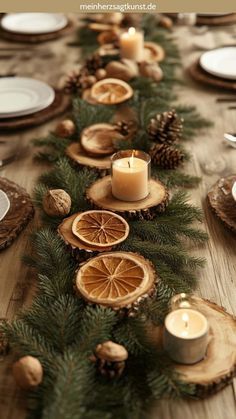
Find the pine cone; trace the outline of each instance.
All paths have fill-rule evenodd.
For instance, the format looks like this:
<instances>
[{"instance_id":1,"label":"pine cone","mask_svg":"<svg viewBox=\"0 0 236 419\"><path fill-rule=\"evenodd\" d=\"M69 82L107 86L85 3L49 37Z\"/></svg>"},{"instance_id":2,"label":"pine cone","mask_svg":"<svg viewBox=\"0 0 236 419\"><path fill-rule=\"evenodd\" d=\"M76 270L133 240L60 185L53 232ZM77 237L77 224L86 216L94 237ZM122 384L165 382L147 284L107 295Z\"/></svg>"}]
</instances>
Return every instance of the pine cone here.
<instances>
[{"instance_id":1,"label":"pine cone","mask_svg":"<svg viewBox=\"0 0 236 419\"><path fill-rule=\"evenodd\" d=\"M79 72L74 71L71 75L69 75L65 83L64 89L66 93L72 94L81 93L81 91L92 86L97 80L95 76L89 74L87 69L86 68L82 68Z\"/></svg>"},{"instance_id":2,"label":"pine cone","mask_svg":"<svg viewBox=\"0 0 236 419\"><path fill-rule=\"evenodd\" d=\"M85 64L85 68L88 72L90 75L94 75L98 69L104 68L103 67L103 63L102 59L99 54L96 53L91 56L91 57L86 60Z\"/></svg>"},{"instance_id":3,"label":"pine cone","mask_svg":"<svg viewBox=\"0 0 236 419\"><path fill-rule=\"evenodd\" d=\"M147 129L149 135L152 141L160 143L171 144L177 141L181 138L183 129L183 119L178 116L174 109L170 111L159 114L157 114L155 118L152 118Z\"/></svg>"},{"instance_id":4,"label":"pine cone","mask_svg":"<svg viewBox=\"0 0 236 419\"><path fill-rule=\"evenodd\" d=\"M182 154L181 151L176 148L169 146L165 144L156 144L151 148L150 153L150 155L154 163L162 168L167 169L176 169L182 162L184 158L183 152Z\"/></svg>"},{"instance_id":5,"label":"pine cone","mask_svg":"<svg viewBox=\"0 0 236 419\"><path fill-rule=\"evenodd\" d=\"M122 121L118 121L115 125L117 130L120 134L124 136L128 136L130 132L131 127L133 124L132 122L121 120Z\"/></svg>"}]
</instances>

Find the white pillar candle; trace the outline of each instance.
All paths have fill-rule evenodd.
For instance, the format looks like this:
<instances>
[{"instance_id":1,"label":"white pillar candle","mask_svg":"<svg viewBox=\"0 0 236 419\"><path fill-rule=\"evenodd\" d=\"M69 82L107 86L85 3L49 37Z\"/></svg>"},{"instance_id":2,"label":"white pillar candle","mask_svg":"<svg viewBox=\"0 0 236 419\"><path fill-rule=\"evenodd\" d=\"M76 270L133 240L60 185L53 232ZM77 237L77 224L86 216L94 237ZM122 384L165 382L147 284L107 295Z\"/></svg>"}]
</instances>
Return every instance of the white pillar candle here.
<instances>
[{"instance_id":1,"label":"white pillar candle","mask_svg":"<svg viewBox=\"0 0 236 419\"><path fill-rule=\"evenodd\" d=\"M176 362L184 364L193 364L203 359L205 355L208 342L208 324L207 320L203 314L193 309L177 309L177 310L170 312L165 319L165 323L163 341L164 348L168 353L171 359Z\"/></svg>"},{"instance_id":2,"label":"white pillar candle","mask_svg":"<svg viewBox=\"0 0 236 419\"><path fill-rule=\"evenodd\" d=\"M125 157L112 161L112 175L111 179L112 187L112 193L114 197L120 200L127 201L137 201L143 199L147 197L149 193L148 185L149 177L149 170L148 166L149 162L135 156L135 150L130 157Z\"/></svg>"},{"instance_id":3,"label":"white pillar candle","mask_svg":"<svg viewBox=\"0 0 236 419\"><path fill-rule=\"evenodd\" d=\"M127 58L136 61L140 61L143 59L144 47L144 39L143 32L139 31L136 31L136 29L132 27L130 28L129 28L128 32L124 32L120 37L120 53L122 58Z\"/></svg>"}]
</instances>

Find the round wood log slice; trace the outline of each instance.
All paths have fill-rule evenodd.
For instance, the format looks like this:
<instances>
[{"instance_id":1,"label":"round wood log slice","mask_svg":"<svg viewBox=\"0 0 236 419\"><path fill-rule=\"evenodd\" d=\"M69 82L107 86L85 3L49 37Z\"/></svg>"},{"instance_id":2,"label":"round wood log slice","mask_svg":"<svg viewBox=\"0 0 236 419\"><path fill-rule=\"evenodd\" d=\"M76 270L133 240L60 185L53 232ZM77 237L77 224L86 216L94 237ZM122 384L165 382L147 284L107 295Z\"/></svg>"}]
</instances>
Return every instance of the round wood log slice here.
<instances>
[{"instance_id":1,"label":"round wood log slice","mask_svg":"<svg viewBox=\"0 0 236 419\"><path fill-rule=\"evenodd\" d=\"M213 87L221 89L229 90L233 91L236 90L236 82L233 80L229 80L217 77L214 76L204 71L201 67L199 63L199 60L198 60L192 64L187 70L190 76L196 81L204 84L210 86L208 87Z\"/></svg>"},{"instance_id":2,"label":"round wood log slice","mask_svg":"<svg viewBox=\"0 0 236 419\"><path fill-rule=\"evenodd\" d=\"M32 202L28 193L23 188L7 179L0 176L0 187L7 195L10 202L10 208L5 217L0 222L0 250L7 248L17 238L20 233L28 223L34 214L34 208Z\"/></svg>"},{"instance_id":3,"label":"round wood log slice","mask_svg":"<svg viewBox=\"0 0 236 419\"><path fill-rule=\"evenodd\" d=\"M211 16L197 16L197 25L217 26L231 25L235 23L236 23L236 13L231 13L227 15Z\"/></svg>"},{"instance_id":4,"label":"round wood log slice","mask_svg":"<svg viewBox=\"0 0 236 419\"><path fill-rule=\"evenodd\" d=\"M210 326L209 341L206 356L203 360L193 365L176 365L176 369L181 375L181 379L188 383L196 384L196 395L199 397L205 397L218 391L230 383L236 372L236 321L234 317L226 312L223 308L209 301L198 298L196 301L197 303L197 307L207 318Z\"/></svg>"},{"instance_id":5,"label":"round wood log slice","mask_svg":"<svg viewBox=\"0 0 236 419\"><path fill-rule=\"evenodd\" d=\"M233 231L236 232L236 203L232 195L232 187L236 179L236 174L228 177L219 179L213 186L208 193L208 197L209 203L211 207L219 218L223 221L225 225Z\"/></svg>"},{"instance_id":6,"label":"round wood log slice","mask_svg":"<svg viewBox=\"0 0 236 419\"><path fill-rule=\"evenodd\" d=\"M5 30L2 27L0 30L0 37L1 37L9 41L15 42L26 43L35 44L54 40L70 34L70 33L74 31L75 27L75 26L74 22L70 20L66 26L66 27L62 28L61 30L49 33L39 34L27 34L15 33Z\"/></svg>"},{"instance_id":7,"label":"round wood log slice","mask_svg":"<svg viewBox=\"0 0 236 419\"><path fill-rule=\"evenodd\" d=\"M126 252L118 251L105 253L99 255L82 264L79 269L76 275L76 279L75 288L77 293L90 303L102 305L116 310L123 309L131 309L133 304L137 306L143 299L147 298L154 292L155 284L158 280L155 270L151 262L139 254L131 252Z\"/></svg>"},{"instance_id":8,"label":"round wood log slice","mask_svg":"<svg viewBox=\"0 0 236 419\"><path fill-rule=\"evenodd\" d=\"M87 154L82 148L80 144L77 142L74 143L72 143L67 147L66 152L66 154L72 161L80 166L84 166L98 170L100 175L103 176L110 172L111 162L110 156L100 157L92 157Z\"/></svg>"},{"instance_id":9,"label":"round wood log slice","mask_svg":"<svg viewBox=\"0 0 236 419\"><path fill-rule=\"evenodd\" d=\"M80 212L69 217L64 219L58 228L58 232L60 236L69 248L73 257L77 260L81 262L87 259L95 256L101 252L108 252L112 250L112 246L104 248L93 246L88 245L79 240L79 238L75 236L72 232L72 225L74 220Z\"/></svg>"},{"instance_id":10,"label":"round wood log slice","mask_svg":"<svg viewBox=\"0 0 236 419\"><path fill-rule=\"evenodd\" d=\"M111 185L111 176L106 176L92 184L86 191L86 196L88 200L94 208L104 209L118 213L124 217L130 219L138 219L142 220L144 219L151 220L160 212L164 212L169 200L169 194L165 186L160 181L153 179L150 180L150 192L148 197L142 200L133 202L127 202L116 199L112 194Z\"/></svg>"},{"instance_id":11,"label":"round wood log slice","mask_svg":"<svg viewBox=\"0 0 236 419\"><path fill-rule=\"evenodd\" d=\"M34 113L29 115L25 115L25 116L6 119L0 119L0 129L5 131L5 132L28 128L40 125L62 114L67 111L71 104L71 100L69 96L65 95L62 91L56 91L54 102L50 106L43 110Z\"/></svg>"},{"instance_id":12,"label":"round wood log slice","mask_svg":"<svg viewBox=\"0 0 236 419\"><path fill-rule=\"evenodd\" d=\"M194 296L194 304L193 308L198 310L205 315L209 323L209 340L205 358L201 361L192 365L188 365L173 363L174 367L180 375L180 379L188 384L195 384L195 397L203 398L215 393L223 388L232 381L232 379L236 374L236 320L234 316L226 312L225 309L210 301ZM163 327L150 326L148 329L148 335L151 341L160 349L162 345Z\"/></svg>"}]
</instances>

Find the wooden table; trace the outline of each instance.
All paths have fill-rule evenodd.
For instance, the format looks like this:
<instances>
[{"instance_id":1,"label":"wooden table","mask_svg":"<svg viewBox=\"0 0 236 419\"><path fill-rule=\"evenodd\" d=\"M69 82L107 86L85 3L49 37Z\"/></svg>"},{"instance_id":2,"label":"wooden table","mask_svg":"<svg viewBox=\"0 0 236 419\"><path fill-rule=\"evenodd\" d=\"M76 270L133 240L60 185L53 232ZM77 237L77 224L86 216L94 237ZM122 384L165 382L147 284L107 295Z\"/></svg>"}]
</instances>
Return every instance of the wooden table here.
<instances>
[{"instance_id":1,"label":"wooden table","mask_svg":"<svg viewBox=\"0 0 236 419\"><path fill-rule=\"evenodd\" d=\"M205 197L209 188L221 175L231 174L235 171L236 159L236 151L223 143L223 133L227 131L236 132L236 110L227 110L229 104L216 103L216 100L222 93L198 85L185 76L187 86L179 86L177 90L181 104L194 104L202 114L214 122L214 127L202 133L192 142L187 145L193 157L187 168L188 172L202 177L202 182L198 188L189 191L192 202L202 207L205 214L204 228L208 232L210 239L205 247L192 246L191 253L196 256L204 256L207 261L205 269L199 271L199 294L223 306L230 312L236 314L236 255L235 251L236 237L219 222L208 207ZM18 311L22 305L30 302L34 281L34 273L20 262L21 255L29 250L28 236L37 223L37 215L34 220L14 243L10 248L0 253L0 318L12 318ZM77 49L68 47L67 43L75 38L71 35L65 38L37 46L29 59L21 59L22 52L11 52L14 56L6 60L2 60L0 50L1 73L15 72L19 75L32 76L46 81L55 85L60 83L61 76L76 66L79 54ZM234 419L236 412L236 380L232 384L217 394L203 401L169 401L163 400L154 405L148 419L162 418L167 419L172 417L176 419L188 418L197 419ZM12 180L17 182L31 192L38 176L45 168L41 165L36 165L33 159L33 150L30 144L30 139L44 135L56 125L55 120L40 127L9 136L9 141L17 139L24 146L28 146L27 152L20 160L13 163L1 170L0 174ZM206 46L212 47L235 42L232 33L236 34L236 27L213 29L202 35L194 34L187 27L181 27L174 30L175 34L182 56L185 67L202 52L197 47ZM10 373L10 364L8 359L0 360L0 417L4 419L23 419L25 415L25 400L23 396L15 386ZM218 168L217 159L223 160L225 167L222 173L206 174L205 165L214 162ZM16 47L21 44L11 44L0 39L0 47ZM52 53L51 57L46 59L40 56L40 51Z\"/></svg>"}]
</instances>

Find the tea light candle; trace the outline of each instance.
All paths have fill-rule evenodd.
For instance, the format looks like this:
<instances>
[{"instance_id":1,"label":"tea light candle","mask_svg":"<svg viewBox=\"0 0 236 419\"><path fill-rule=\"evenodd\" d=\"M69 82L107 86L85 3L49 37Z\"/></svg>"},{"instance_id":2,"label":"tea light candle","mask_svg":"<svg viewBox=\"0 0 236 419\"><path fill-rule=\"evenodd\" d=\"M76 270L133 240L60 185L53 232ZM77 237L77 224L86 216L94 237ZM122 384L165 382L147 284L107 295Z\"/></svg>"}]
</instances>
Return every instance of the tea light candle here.
<instances>
[{"instance_id":1,"label":"tea light candle","mask_svg":"<svg viewBox=\"0 0 236 419\"><path fill-rule=\"evenodd\" d=\"M139 31L138 31L133 27L132 27L128 29L128 32L124 32L120 37L120 53L122 58L126 58L137 61L141 61L143 57L144 47L144 39L143 32Z\"/></svg>"},{"instance_id":2,"label":"tea light candle","mask_svg":"<svg viewBox=\"0 0 236 419\"><path fill-rule=\"evenodd\" d=\"M112 193L114 197L120 200L132 202L134 201L138 201L147 197L149 193L149 172L150 156L145 153L138 151L132 151L128 150L123 152L122 151L115 154L112 158L112 170L111 179L112 189Z\"/></svg>"},{"instance_id":3,"label":"tea light candle","mask_svg":"<svg viewBox=\"0 0 236 419\"><path fill-rule=\"evenodd\" d=\"M173 361L183 364L193 364L203 359L205 355L208 341L208 323L206 317L201 313L192 309L186 309L178 309L169 313L166 318L164 331L163 342L164 347Z\"/></svg>"}]
</instances>

